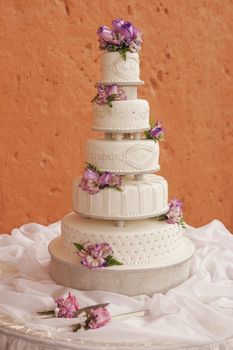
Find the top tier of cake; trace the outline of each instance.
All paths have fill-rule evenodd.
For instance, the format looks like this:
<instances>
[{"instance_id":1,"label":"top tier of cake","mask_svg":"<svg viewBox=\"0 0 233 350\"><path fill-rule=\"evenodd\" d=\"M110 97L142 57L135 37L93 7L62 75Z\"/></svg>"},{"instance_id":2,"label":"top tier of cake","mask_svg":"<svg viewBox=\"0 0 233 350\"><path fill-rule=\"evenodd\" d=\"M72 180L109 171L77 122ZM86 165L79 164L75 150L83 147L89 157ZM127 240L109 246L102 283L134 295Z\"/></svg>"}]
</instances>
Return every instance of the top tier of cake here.
<instances>
[{"instance_id":1,"label":"top tier of cake","mask_svg":"<svg viewBox=\"0 0 233 350\"><path fill-rule=\"evenodd\" d=\"M104 52L101 57L102 69L101 80L97 85L105 85L116 86L117 91L123 93L124 98L116 99L111 102L111 107L105 103L94 103L93 117L93 129L108 132L134 133L144 131L150 129L149 120L149 105L146 100L137 98L137 85L144 83L140 79L139 57L138 53L126 52L125 60L119 52Z\"/></svg>"},{"instance_id":2,"label":"top tier of cake","mask_svg":"<svg viewBox=\"0 0 233 350\"><path fill-rule=\"evenodd\" d=\"M101 75L101 80L98 84L111 84L116 83L119 85L139 85L144 83L140 79L139 57L138 53L134 53L128 52L126 54L126 61L122 58L119 52L102 52L101 63L102 70Z\"/></svg>"}]
</instances>

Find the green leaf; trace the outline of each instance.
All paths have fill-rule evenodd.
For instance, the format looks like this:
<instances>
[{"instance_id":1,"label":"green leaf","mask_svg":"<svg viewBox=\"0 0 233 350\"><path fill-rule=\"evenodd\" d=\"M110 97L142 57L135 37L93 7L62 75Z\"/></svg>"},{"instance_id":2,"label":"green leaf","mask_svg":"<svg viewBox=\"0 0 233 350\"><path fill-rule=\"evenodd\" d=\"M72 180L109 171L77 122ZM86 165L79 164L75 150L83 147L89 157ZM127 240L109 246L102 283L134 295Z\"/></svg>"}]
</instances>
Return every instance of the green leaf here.
<instances>
[{"instance_id":1,"label":"green leaf","mask_svg":"<svg viewBox=\"0 0 233 350\"><path fill-rule=\"evenodd\" d=\"M84 249L83 245L82 245L78 243L73 242L74 245L78 251L82 251L80 250Z\"/></svg>"},{"instance_id":2,"label":"green leaf","mask_svg":"<svg viewBox=\"0 0 233 350\"><path fill-rule=\"evenodd\" d=\"M107 103L110 108L112 108L113 107L112 102L108 99Z\"/></svg>"},{"instance_id":3,"label":"green leaf","mask_svg":"<svg viewBox=\"0 0 233 350\"><path fill-rule=\"evenodd\" d=\"M152 138L149 131L144 131L144 133L147 139L152 139Z\"/></svg>"},{"instance_id":4,"label":"green leaf","mask_svg":"<svg viewBox=\"0 0 233 350\"><path fill-rule=\"evenodd\" d=\"M122 263L117 260L112 256L110 256L106 258L106 266L123 265Z\"/></svg>"},{"instance_id":5,"label":"green leaf","mask_svg":"<svg viewBox=\"0 0 233 350\"><path fill-rule=\"evenodd\" d=\"M184 221L182 217L179 222L179 226L180 224L182 228L186 229L187 228L186 225L185 221Z\"/></svg>"},{"instance_id":6,"label":"green leaf","mask_svg":"<svg viewBox=\"0 0 233 350\"><path fill-rule=\"evenodd\" d=\"M127 58L126 54L126 51L124 50L120 50L120 55L123 59L125 62Z\"/></svg>"},{"instance_id":7,"label":"green leaf","mask_svg":"<svg viewBox=\"0 0 233 350\"><path fill-rule=\"evenodd\" d=\"M166 214L163 214L157 217L154 218L159 221L163 221L167 220L167 218Z\"/></svg>"},{"instance_id":8,"label":"green leaf","mask_svg":"<svg viewBox=\"0 0 233 350\"><path fill-rule=\"evenodd\" d=\"M95 172L96 173L101 174L101 173L98 168L94 165L90 163L86 162L85 161L86 167L86 169L89 169Z\"/></svg>"},{"instance_id":9,"label":"green leaf","mask_svg":"<svg viewBox=\"0 0 233 350\"><path fill-rule=\"evenodd\" d=\"M122 187L121 189L118 185L117 187L113 187L118 191L123 192Z\"/></svg>"}]
</instances>

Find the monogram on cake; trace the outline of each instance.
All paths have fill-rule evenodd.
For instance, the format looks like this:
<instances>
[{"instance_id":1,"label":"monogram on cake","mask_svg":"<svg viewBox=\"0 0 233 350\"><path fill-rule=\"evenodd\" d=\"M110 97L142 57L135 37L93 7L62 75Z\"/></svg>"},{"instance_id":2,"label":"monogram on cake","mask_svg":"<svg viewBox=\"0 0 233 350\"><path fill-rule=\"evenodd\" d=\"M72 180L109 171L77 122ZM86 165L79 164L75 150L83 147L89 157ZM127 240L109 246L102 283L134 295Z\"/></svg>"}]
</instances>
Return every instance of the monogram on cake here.
<instances>
[{"instance_id":1,"label":"monogram on cake","mask_svg":"<svg viewBox=\"0 0 233 350\"><path fill-rule=\"evenodd\" d=\"M97 32L101 51L101 78L97 85L97 94L93 99L93 129L104 132L103 138L87 140L86 155L87 160L83 176L74 180L73 187L73 211L63 218L61 226L61 236L53 240L49 246L51 257L51 277L59 284L81 290L106 290L129 295L145 294L150 295L157 292L164 292L182 282L189 277L190 263L195 247L182 233L185 224L183 220L182 203L175 198L168 203L168 184L164 178L155 174L159 169L159 142L164 136L164 129L161 123L157 121L151 128L149 117L149 105L146 100L137 98L137 86L144 84L140 77L139 55L142 41L142 34L132 23L118 19L113 21L111 29L105 26L100 27Z\"/></svg>"}]
</instances>

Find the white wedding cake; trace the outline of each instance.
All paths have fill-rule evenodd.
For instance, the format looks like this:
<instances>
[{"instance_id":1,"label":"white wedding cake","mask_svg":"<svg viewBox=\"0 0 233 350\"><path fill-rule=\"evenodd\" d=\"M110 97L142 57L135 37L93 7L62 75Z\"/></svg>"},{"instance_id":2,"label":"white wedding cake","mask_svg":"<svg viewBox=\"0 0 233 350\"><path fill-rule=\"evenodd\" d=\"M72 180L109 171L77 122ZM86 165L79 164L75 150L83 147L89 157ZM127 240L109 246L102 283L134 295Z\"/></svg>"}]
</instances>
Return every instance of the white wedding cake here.
<instances>
[{"instance_id":1,"label":"white wedding cake","mask_svg":"<svg viewBox=\"0 0 233 350\"><path fill-rule=\"evenodd\" d=\"M163 177L153 174L160 169L159 162L159 141L165 132L159 121L151 129L149 121L149 105L147 101L137 98L137 86L144 83L140 80L139 53L141 42L141 33L130 23L120 19L112 22L114 28L100 27L98 31L100 47L103 51L101 58L102 70L101 80L97 84L98 92L93 101L93 130L104 131L104 138L87 140L86 156L87 162L83 176L75 180L73 186L73 212L63 218L61 226L61 236L50 243L49 249L51 256L51 277L59 284L82 290L107 290L128 295L145 294L151 295L156 292L163 292L187 279L189 275L190 261L194 251L193 244L182 235L183 225L181 204L177 199L168 203L168 183Z\"/></svg>"}]
</instances>

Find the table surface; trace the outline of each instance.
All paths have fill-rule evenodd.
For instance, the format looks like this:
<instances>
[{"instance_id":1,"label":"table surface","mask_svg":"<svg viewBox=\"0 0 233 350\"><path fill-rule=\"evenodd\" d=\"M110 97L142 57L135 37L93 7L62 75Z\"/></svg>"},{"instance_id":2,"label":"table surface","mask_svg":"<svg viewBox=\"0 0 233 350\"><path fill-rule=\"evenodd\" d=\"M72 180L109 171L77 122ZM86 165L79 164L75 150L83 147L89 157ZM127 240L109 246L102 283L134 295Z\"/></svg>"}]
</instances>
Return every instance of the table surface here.
<instances>
[{"instance_id":1,"label":"table surface","mask_svg":"<svg viewBox=\"0 0 233 350\"><path fill-rule=\"evenodd\" d=\"M188 229L185 234L196 245L196 252L192 261L191 277L181 285L171 290L164 295L156 294L152 297L142 296L132 297L101 291L84 292L70 289L57 285L49 278L49 264L48 243L60 233L60 223L56 223L47 227L37 224L28 224L13 230L11 235L0 235L0 350L10 350L99 349L120 349L192 349L233 349L233 237L220 221L216 220L205 226L197 229ZM112 321L106 326L100 329L77 333L70 332L69 326L75 320L61 319L50 319L42 320L35 317L38 311L54 308L54 298L67 294L69 290L75 295L82 307L98 303L110 302L109 311L114 315L146 309L148 310L148 315L144 317L136 317L125 320Z\"/></svg>"}]
</instances>

